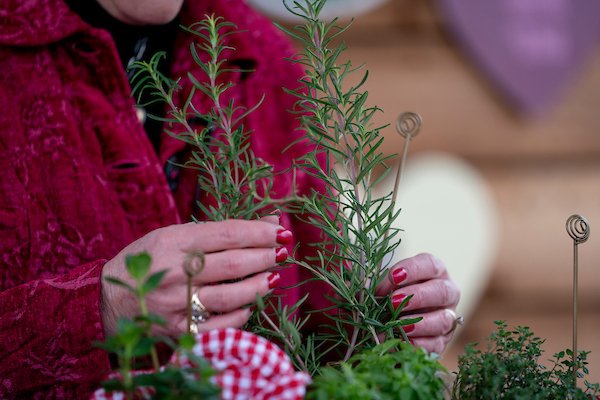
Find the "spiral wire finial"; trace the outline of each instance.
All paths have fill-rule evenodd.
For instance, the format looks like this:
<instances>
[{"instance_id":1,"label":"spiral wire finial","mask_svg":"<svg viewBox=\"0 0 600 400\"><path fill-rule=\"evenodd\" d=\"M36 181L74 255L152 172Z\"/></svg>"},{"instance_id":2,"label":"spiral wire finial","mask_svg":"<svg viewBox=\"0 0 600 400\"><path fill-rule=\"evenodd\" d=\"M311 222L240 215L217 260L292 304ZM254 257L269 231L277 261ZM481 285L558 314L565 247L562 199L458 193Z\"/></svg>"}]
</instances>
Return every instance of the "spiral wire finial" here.
<instances>
[{"instance_id":1,"label":"spiral wire finial","mask_svg":"<svg viewBox=\"0 0 600 400\"><path fill-rule=\"evenodd\" d=\"M566 222L566 229L570 237L574 240L576 244L584 243L588 240L590 233L590 227L586 219L578 214L574 214L569 217Z\"/></svg>"},{"instance_id":2,"label":"spiral wire finial","mask_svg":"<svg viewBox=\"0 0 600 400\"><path fill-rule=\"evenodd\" d=\"M392 204L396 204L397 197L400 183L408 153L410 143L413 138L417 136L421 128L422 123L422 119L420 115L414 112L404 112L397 118L396 125L396 130L404 139L403 151L400 160L396 175L392 198ZM389 228L385 233L384 238L387 238L389 234Z\"/></svg>"},{"instance_id":3,"label":"spiral wire finial","mask_svg":"<svg viewBox=\"0 0 600 400\"><path fill-rule=\"evenodd\" d=\"M412 112L405 112L398 117L396 124L396 129L399 134L404 138L409 140L417 136L420 130L422 122L421 116L419 114Z\"/></svg>"},{"instance_id":4,"label":"spiral wire finial","mask_svg":"<svg viewBox=\"0 0 600 400\"><path fill-rule=\"evenodd\" d=\"M578 356L577 343L577 332L578 318L577 311L578 289L578 245L587 241L590 234L590 227L588 221L582 216L577 214L573 214L566 220L566 231L573 240L573 334L572 357L572 370L574 387L577 387L578 372L577 354Z\"/></svg>"},{"instance_id":5,"label":"spiral wire finial","mask_svg":"<svg viewBox=\"0 0 600 400\"><path fill-rule=\"evenodd\" d=\"M198 274L204 269L204 253L201 251L196 251L186 255L185 259L183 263L183 268L187 276L190 277L196 276Z\"/></svg>"}]
</instances>

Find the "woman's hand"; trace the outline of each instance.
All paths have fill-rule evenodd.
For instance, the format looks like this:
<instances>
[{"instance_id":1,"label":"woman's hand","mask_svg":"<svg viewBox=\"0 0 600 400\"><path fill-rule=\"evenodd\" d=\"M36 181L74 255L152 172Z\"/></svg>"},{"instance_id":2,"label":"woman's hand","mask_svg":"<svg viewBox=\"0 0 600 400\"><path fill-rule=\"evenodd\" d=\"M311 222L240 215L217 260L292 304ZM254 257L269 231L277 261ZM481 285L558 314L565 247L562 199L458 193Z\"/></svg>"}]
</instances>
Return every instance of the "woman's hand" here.
<instances>
[{"instance_id":1,"label":"woman's hand","mask_svg":"<svg viewBox=\"0 0 600 400\"><path fill-rule=\"evenodd\" d=\"M278 273L267 271L286 259L288 254L283 245L291 241L292 233L276 223L277 217L268 217L258 221L231 220L220 222L191 223L164 227L151 232L129 245L103 267L102 277L111 276L133 283L125 268L125 256L145 251L152 256L151 273L168 270L159 288L148 295L146 299L149 312L163 316L166 320L165 333L175 335L186 332L187 288L187 277L182 265L190 254L200 251L204 252L204 268L193 280L194 290L207 311L213 314L209 319L198 326L200 331L218 328L243 326L252 312L245 306L254 302L257 294L264 296L277 286L280 278ZM105 332L110 335L115 332L117 318L132 317L139 313L139 306L134 296L125 289L107 282L102 279L102 307Z\"/></svg>"},{"instance_id":2,"label":"woman's hand","mask_svg":"<svg viewBox=\"0 0 600 400\"><path fill-rule=\"evenodd\" d=\"M391 295L393 306L399 306L407 296L413 296L406 305L401 315L405 317L424 317L421 321L413 325L406 326L404 330L412 342L430 352L441 354L452 337L456 322L455 310L460 297L460 292L454 282L450 279L446 268L442 261L429 254L420 254L416 256L400 261L391 268L388 275L389 279L383 282L377 289L379 295Z\"/></svg>"}]
</instances>

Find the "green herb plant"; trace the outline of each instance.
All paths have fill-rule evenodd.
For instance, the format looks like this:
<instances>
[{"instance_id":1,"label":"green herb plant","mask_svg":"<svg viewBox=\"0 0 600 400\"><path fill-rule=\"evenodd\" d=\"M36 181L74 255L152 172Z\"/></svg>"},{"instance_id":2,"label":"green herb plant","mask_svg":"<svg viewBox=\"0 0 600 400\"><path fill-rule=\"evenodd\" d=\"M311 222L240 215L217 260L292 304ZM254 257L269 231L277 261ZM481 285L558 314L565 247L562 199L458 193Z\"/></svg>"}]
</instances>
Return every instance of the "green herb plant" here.
<instances>
[{"instance_id":1,"label":"green herb plant","mask_svg":"<svg viewBox=\"0 0 600 400\"><path fill-rule=\"evenodd\" d=\"M120 376L106 380L101 386L108 392L117 391L124 393L127 399L138 398L144 388L151 398L162 399L219 399L220 388L209 381L215 372L207 361L193 354L191 350L195 342L192 336L188 334L181 336L177 341L153 334L153 328L166 325L163 318L148 312L145 299L147 295L158 287L166 271L161 271L148 276L150 270L151 258L146 252L126 257L126 267L131 278L135 281L134 285L113 277L106 277L107 281L124 288L135 296L140 306L140 314L132 319L119 318L116 333L97 345L117 356ZM167 346L173 351L183 354L195 367L182 367L167 365L160 368L156 347L160 343ZM152 369L141 373L132 372L138 368L148 369L148 358L150 358Z\"/></svg>"},{"instance_id":2,"label":"green herb plant","mask_svg":"<svg viewBox=\"0 0 600 400\"><path fill-rule=\"evenodd\" d=\"M295 260L300 266L309 270L331 289L331 310L322 310L332 321L330 328L312 336L308 352L318 349L321 356L334 357L346 362L354 355L400 335L407 339L401 327L418 322L418 318L399 318L400 312L408 300L395 309L388 296L379 296L375 289L388 277L389 257L399 245L399 230L392 225L399 212L395 211L391 192L381 197L376 197L372 191L385 174L375 178L377 168L389 171L385 163L393 157L384 155L381 149L384 139L380 132L383 127L374 127L371 120L380 109L367 105L368 92L362 90L369 74L365 71L358 83L352 86L346 85L346 78L356 70L349 61L338 64L338 60L345 46L334 41L350 26L337 26L338 21L323 22L318 17L326 2L322 0L295 1L287 9L304 22L292 29L280 28L301 43L302 51L291 60L301 65L305 71L301 89L289 91L298 98L297 107L307 139L315 145L314 150L297 161L297 167L326 183L326 193L315 192L302 200L297 213L307 216L305 221L320 228L327 239L316 244L318 256L308 260ZM307 360L319 360L312 354L305 354Z\"/></svg>"},{"instance_id":3,"label":"green herb plant","mask_svg":"<svg viewBox=\"0 0 600 400\"><path fill-rule=\"evenodd\" d=\"M439 398L444 389L443 381L438 377L439 371L439 364L422 350L400 340L388 340L380 345L356 354L347 361L334 367L330 366L323 368L315 378L311 389L305 398L312 400L341 399L355 400L374 399L421 399L425 400Z\"/></svg>"},{"instance_id":4,"label":"green herb plant","mask_svg":"<svg viewBox=\"0 0 600 400\"><path fill-rule=\"evenodd\" d=\"M220 17L207 16L203 20L182 29L197 38L190 47L190 52L197 66L201 68L203 76L196 76L190 71L186 76L192 83L190 92L183 104L177 104L174 99L175 92L181 89L180 79L174 80L161 73L157 67L165 56L165 52L157 52L148 62L140 61L133 63L133 93L137 93L139 101L145 91L149 91L150 100L144 106L157 102L168 105L166 117L148 116L165 122L165 132L190 145L192 149L191 157L182 167L198 170L198 186L209 197L206 202L196 202L205 220L220 221L231 218L244 219L256 219L271 212L274 205L281 201L270 197L273 172L270 165L254 156L248 141L250 133L243 125L244 118L260 106L260 102L248 108L237 104L233 100L225 101L226 94L234 84L226 79L228 74L246 72L242 69L225 67L225 54L236 50L224 44L224 40L227 36L238 33L234 25ZM195 106L193 99L198 91L210 100L211 107L205 110ZM205 122L201 128L193 128L189 122L192 118Z\"/></svg>"},{"instance_id":5,"label":"green herb plant","mask_svg":"<svg viewBox=\"0 0 600 400\"><path fill-rule=\"evenodd\" d=\"M489 336L486 350L477 349L473 343L465 348L465 354L459 357L459 369L451 398L458 400L517 399L539 400L554 399L575 399L588 400L600 394L600 385L584 381L585 389L575 387L573 380L571 349L556 353L551 360L553 367L548 369L538 363L543 353L542 345L545 341L538 337L527 327L518 326L512 331L504 321L495 321L497 330ZM589 373L586 358L589 352L579 352L577 359L580 379Z\"/></svg>"},{"instance_id":6,"label":"green herb plant","mask_svg":"<svg viewBox=\"0 0 600 400\"><path fill-rule=\"evenodd\" d=\"M166 132L192 147L191 158L181 166L198 171L198 188L209 196L207 203L196 201L203 220L221 221L227 219L256 219L271 213L275 207L289 209L289 204L302 200L294 196L276 200L270 196L274 174L272 167L255 156L249 145L249 136L251 132L244 127L243 120L258 107L260 103L248 108L235 104L233 100L225 103L226 92L234 86L227 79L228 73L245 71L238 69L225 68L226 54L236 50L226 45L224 40L227 36L240 33L235 26L221 17L210 15L203 20L183 29L197 39L189 48L195 62L201 69L203 76L195 76L189 71L187 76L193 87L182 105L174 103L174 93L180 89L179 80L173 80L158 71L158 65L164 53L156 53L149 62L140 61L133 64L132 68L136 71L132 79L134 83L133 91L140 99L144 91L150 91L151 100L143 106L156 102L167 104L167 117L150 116L166 122ZM267 314L265 303L258 297L258 309L251 321L258 319L268 327L268 332L272 333L291 349L298 345L300 337L297 326L293 325L291 317L301 305L301 301L289 308L279 305L277 315ZM199 91L210 100L212 107L204 111L195 106L193 100L194 94ZM188 122L192 117L207 122L203 128L195 129ZM259 333L266 331L257 323L250 323L249 329ZM297 356L293 359L300 369L305 370L304 361Z\"/></svg>"},{"instance_id":7,"label":"green herb plant","mask_svg":"<svg viewBox=\"0 0 600 400\"><path fill-rule=\"evenodd\" d=\"M381 149L384 140L380 132L383 127L372 126L372 118L380 109L366 105L368 94L363 88L369 74L365 71L356 85L347 85L347 79L356 69L348 62L337 62L345 47L336 41L349 25L339 27L336 20L324 22L318 18L326 0L305 0L286 5L289 11L302 20L302 24L290 29L279 27L299 42L302 49L291 61L300 64L304 70L301 89L288 91L298 98L297 109L306 137L315 148L296 162L297 168L325 182L326 191L313 193L301 200L295 212L308 223L323 231L324 241L314 244L317 256L304 260L295 258L293 262L311 271L316 278L328 285L331 308L314 311L328 317L331 323L310 333L298 334L307 322L299 318L278 318L283 324L273 337L285 343L286 350L292 358L305 360L298 365L316 377L308 398L425 398L429 399L444 398L444 384L440 376L444 369L433 356L411 349L402 326L418 322L421 318L399 318L408 299L394 309L390 297L378 294L376 289L388 275L389 257L400 244L399 230L392 225L397 215L392 192L380 197L374 196L374 187L386 174L375 178L377 170L389 171L386 164L393 156L385 156Z\"/></svg>"},{"instance_id":8,"label":"green herb plant","mask_svg":"<svg viewBox=\"0 0 600 400\"><path fill-rule=\"evenodd\" d=\"M314 144L315 149L296 161L294 167L325 182L326 191L302 197L296 195L283 199L269 198L273 169L253 155L248 143L249 132L243 127L243 119L260 105L248 107L223 100L232 83L226 81L225 55L233 49L224 44L223 38L235 32L235 27L218 17L208 16L204 20L184 29L199 40L190 47L192 56L205 75L200 78L188 73L193 89L183 104L175 104L174 93L180 89L179 80L173 80L158 72L157 65L163 55L157 54L150 61L135 63L134 92L149 90L153 100L167 104L167 114L163 119L169 133L190 145L193 150L191 159L181 166L197 170L200 189L211 196L211 201L197 205L207 219L218 221L229 218L253 219L267 214L275 207L283 208L323 231L323 242L314 244L317 256L305 260L290 256L290 261L312 272L314 279L324 282L329 288L330 308L313 311L327 316L331 321L324 327L306 329L311 315L305 316L298 312L309 294L295 304L286 307L276 298L268 307L262 299L257 299L258 308L252 330L281 344L296 366L316 377L327 371L327 379L316 379L324 385L336 386L331 377L347 378L348 371L369 381L367 387L382 377L369 376L361 368L381 360L382 369L401 365L407 376L417 376L422 371L432 371L431 380L425 381L433 399L442 397L441 380L433 371L444 369L435 359L418 351L408 351L398 338L409 341L401 327L418 322L420 318L400 318L400 314L408 299L395 309L389 297L378 294L376 288L388 275L389 257L400 243L399 230L391 226L398 213L394 209L391 193L376 198L372 189L386 174L374 179L376 169L388 170L385 164L392 157L382 154L381 127L372 127L371 119L380 109L366 105L368 94L362 91L368 73L356 85L346 88L345 79L354 69L349 62L338 65L337 61L344 48L343 44L336 47L334 41L347 27L337 27L337 21L326 23L318 19L326 0L295 2L288 9L305 22L285 32L300 41L304 50L292 60L304 67L303 87L289 92L298 98L297 111L306 135L301 140ZM193 103L193 95L198 91L211 100L211 110L199 110ZM192 116L207 121L205 128L196 129L187 122Z\"/></svg>"}]
</instances>

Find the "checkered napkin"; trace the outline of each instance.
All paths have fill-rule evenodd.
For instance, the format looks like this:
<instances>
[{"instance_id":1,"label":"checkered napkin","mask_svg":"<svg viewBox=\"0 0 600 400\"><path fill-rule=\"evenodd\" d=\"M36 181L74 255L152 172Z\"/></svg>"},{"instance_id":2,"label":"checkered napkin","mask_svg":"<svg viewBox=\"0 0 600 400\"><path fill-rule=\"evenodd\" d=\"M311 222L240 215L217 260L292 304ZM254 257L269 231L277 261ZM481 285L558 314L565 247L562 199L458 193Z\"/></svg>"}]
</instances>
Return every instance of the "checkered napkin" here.
<instances>
[{"instance_id":1,"label":"checkered napkin","mask_svg":"<svg viewBox=\"0 0 600 400\"><path fill-rule=\"evenodd\" d=\"M239 400L244 399L270 399L274 400L293 399L302 399L306 391L306 387L310 382L310 376L302 372L296 372L286 354L278 347L264 338L236 329L229 328L218 330L214 330L197 335L193 353L208 360L219 373L211 379L222 388L222 398ZM122 393L107 393L102 389L98 389L92 396L91 400L109 400L122 398ZM174 354L169 363L182 366L191 366L190 361L180 354ZM140 399L150 399L150 393L140 393Z\"/></svg>"}]
</instances>

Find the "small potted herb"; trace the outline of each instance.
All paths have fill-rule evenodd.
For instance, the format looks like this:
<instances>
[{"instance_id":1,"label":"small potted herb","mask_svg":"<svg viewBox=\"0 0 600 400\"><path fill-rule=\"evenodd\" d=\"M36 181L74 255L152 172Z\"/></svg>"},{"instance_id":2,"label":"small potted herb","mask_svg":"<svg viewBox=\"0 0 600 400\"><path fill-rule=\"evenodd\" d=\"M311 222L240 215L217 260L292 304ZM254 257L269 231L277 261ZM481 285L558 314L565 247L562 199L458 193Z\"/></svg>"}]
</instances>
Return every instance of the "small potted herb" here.
<instances>
[{"instance_id":1,"label":"small potted herb","mask_svg":"<svg viewBox=\"0 0 600 400\"><path fill-rule=\"evenodd\" d=\"M465 354L459 357L458 371L452 393L452 399L459 400L514 399L577 399L588 400L600 395L600 385L584 381L584 389L575 386L572 370L571 349L555 353L551 360L553 365L549 370L538 362L543 353L542 345L545 341L535 336L528 327L519 326L511 330L504 321L496 321L496 331L489 336L486 349L477 349L473 343L465 348ZM586 357L588 352L579 352L577 360L580 379L588 374Z\"/></svg>"}]
</instances>

